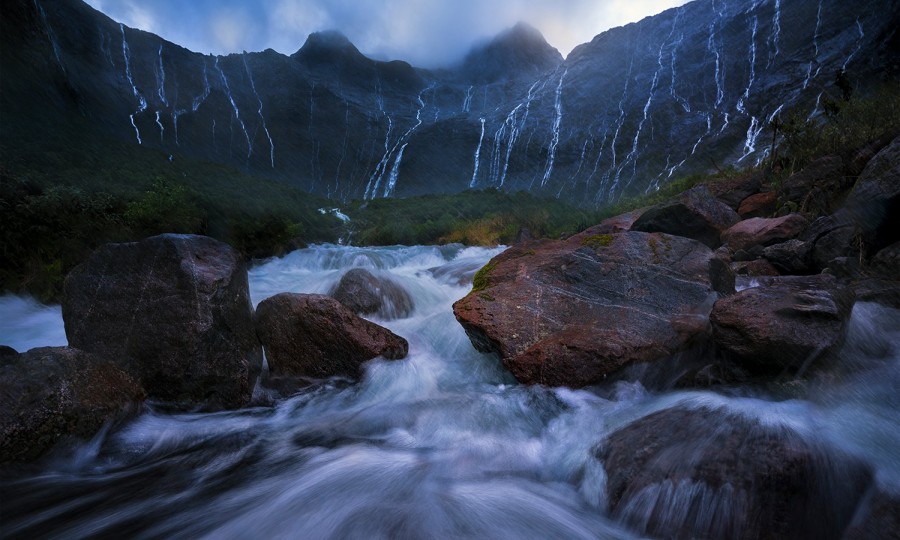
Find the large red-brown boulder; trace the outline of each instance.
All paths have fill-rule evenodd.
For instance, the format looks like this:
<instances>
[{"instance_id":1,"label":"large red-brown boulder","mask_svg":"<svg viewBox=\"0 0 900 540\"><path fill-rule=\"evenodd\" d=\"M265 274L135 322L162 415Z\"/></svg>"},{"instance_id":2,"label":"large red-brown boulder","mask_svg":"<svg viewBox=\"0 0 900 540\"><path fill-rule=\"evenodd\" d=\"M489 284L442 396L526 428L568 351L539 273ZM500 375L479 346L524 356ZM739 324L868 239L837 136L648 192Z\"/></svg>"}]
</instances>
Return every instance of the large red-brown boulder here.
<instances>
[{"instance_id":1,"label":"large red-brown boulder","mask_svg":"<svg viewBox=\"0 0 900 540\"><path fill-rule=\"evenodd\" d=\"M756 217L765 217L774 213L777 209L777 193L773 191L763 192L748 197L742 201L737 211L742 219L746 219Z\"/></svg>"},{"instance_id":2,"label":"large red-brown boulder","mask_svg":"<svg viewBox=\"0 0 900 540\"><path fill-rule=\"evenodd\" d=\"M106 424L137 410L135 406L145 399L144 391L136 381L112 362L73 348L63 347L46 347L33 349L23 354L5 354L0 362L0 464L31 461L40 457L59 443L71 438L88 440Z\"/></svg>"},{"instance_id":3,"label":"large red-brown boulder","mask_svg":"<svg viewBox=\"0 0 900 540\"><path fill-rule=\"evenodd\" d=\"M754 246L765 246L786 241L797 237L806 229L809 224L807 220L798 214L790 214L785 216L774 218L752 218L741 221L724 231L721 236L721 240L733 251L744 250Z\"/></svg>"},{"instance_id":4,"label":"large red-brown boulder","mask_svg":"<svg viewBox=\"0 0 900 540\"><path fill-rule=\"evenodd\" d=\"M607 493L612 516L642 533L659 538L800 539L838 539L851 520L858 503L872 482L872 473L864 463L806 435L801 435L785 425L757 420L750 414L742 414L723 408L698 408L680 406L653 413L614 432L595 448L595 455L603 464L607 474Z\"/></svg>"},{"instance_id":5,"label":"large red-brown boulder","mask_svg":"<svg viewBox=\"0 0 900 540\"><path fill-rule=\"evenodd\" d=\"M376 276L366 269L360 268L354 268L344 273L339 282L329 294L351 310L359 314L376 314L384 319L394 319L407 317L413 311L413 302L408 292L391 279L383 276Z\"/></svg>"},{"instance_id":6,"label":"large red-brown boulder","mask_svg":"<svg viewBox=\"0 0 900 540\"><path fill-rule=\"evenodd\" d=\"M383 327L361 318L332 297L314 294L280 293L261 302L256 309L257 331L265 349L271 373L277 376L294 376L320 378L335 376L359 377L363 363L379 356L389 359L402 359L408 354L408 344L406 340Z\"/></svg>"},{"instance_id":7,"label":"large red-brown boulder","mask_svg":"<svg viewBox=\"0 0 900 540\"><path fill-rule=\"evenodd\" d=\"M204 236L166 234L135 242L102 246L66 277L62 309L67 337L70 345L114 361L139 381L151 398L183 407L212 410L242 407L248 403L262 364L262 351L254 330L246 269L239 254L226 244Z\"/></svg>"},{"instance_id":8,"label":"large red-brown boulder","mask_svg":"<svg viewBox=\"0 0 900 540\"><path fill-rule=\"evenodd\" d=\"M721 233L739 221L740 217L732 208L714 197L706 186L698 186L682 193L673 199L646 210L631 226L629 230L647 232L661 232L693 239L701 242L713 249L721 245Z\"/></svg>"},{"instance_id":9,"label":"large red-brown boulder","mask_svg":"<svg viewBox=\"0 0 900 540\"><path fill-rule=\"evenodd\" d=\"M579 234L565 241L548 241L513 247L493 259L475 277L472 292L454 305L454 313L478 350L498 353L508 369L520 382L579 387L598 383L629 364L660 360L688 347L706 331L708 310L716 297L709 274L721 270L711 250L697 241L659 233L626 232L617 234Z\"/></svg>"},{"instance_id":10,"label":"large red-brown boulder","mask_svg":"<svg viewBox=\"0 0 900 540\"><path fill-rule=\"evenodd\" d=\"M832 276L823 274L815 276L766 278L760 286L743 290L734 295L719 299L715 304L710 315L714 342L731 360L752 371L780 373L785 370L795 371L803 369L819 358L825 357L843 342L854 298L851 291L837 282Z\"/></svg>"}]
</instances>

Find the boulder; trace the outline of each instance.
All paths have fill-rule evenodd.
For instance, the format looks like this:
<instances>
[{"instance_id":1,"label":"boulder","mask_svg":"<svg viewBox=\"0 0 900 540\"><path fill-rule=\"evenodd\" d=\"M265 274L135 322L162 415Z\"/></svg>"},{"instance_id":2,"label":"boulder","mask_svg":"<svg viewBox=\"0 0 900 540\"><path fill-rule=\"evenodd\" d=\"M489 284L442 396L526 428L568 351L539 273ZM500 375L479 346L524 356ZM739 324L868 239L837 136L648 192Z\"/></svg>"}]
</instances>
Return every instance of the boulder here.
<instances>
[{"instance_id":1,"label":"boulder","mask_svg":"<svg viewBox=\"0 0 900 540\"><path fill-rule=\"evenodd\" d=\"M794 239L766 247L763 251L762 256L781 272L788 274L805 274L809 272L810 262L810 245L798 239Z\"/></svg>"},{"instance_id":2,"label":"boulder","mask_svg":"<svg viewBox=\"0 0 900 540\"><path fill-rule=\"evenodd\" d=\"M697 240L714 249L721 245L721 233L739 221L740 217L732 208L714 197L706 186L698 186L682 193L674 199L646 210L632 225L630 230L646 232L661 232Z\"/></svg>"},{"instance_id":3,"label":"boulder","mask_svg":"<svg viewBox=\"0 0 900 540\"><path fill-rule=\"evenodd\" d=\"M780 275L778 269L765 259L757 259L749 261L739 261L731 263L731 270L735 275L746 276L775 276Z\"/></svg>"},{"instance_id":4,"label":"boulder","mask_svg":"<svg viewBox=\"0 0 900 540\"><path fill-rule=\"evenodd\" d=\"M869 161L847 198L844 206L861 229L871 249L875 251L900 240L900 137L897 137Z\"/></svg>"},{"instance_id":5,"label":"boulder","mask_svg":"<svg viewBox=\"0 0 900 540\"><path fill-rule=\"evenodd\" d=\"M828 267L832 260L841 257L859 258L861 246L860 229L847 212L840 211L832 215L820 217L812 223L800 238L810 246L809 257L808 261L813 271L820 271Z\"/></svg>"},{"instance_id":6,"label":"boulder","mask_svg":"<svg viewBox=\"0 0 900 540\"><path fill-rule=\"evenodd\" d=\"M857 301L873 302L897 309L900 309L900 278L890 279L884 279L876 277L871 277L854 281L852 285L854 292Z\"/></svg>"},{"instance_id":7,"label":"boulder","mask_svg":"<svg viewBox=\"0 0 900 540\"><path fill-rule=\"evenodd\" d=\"M367 270L362 268L353 268L345 273L330 294L350 310L360 314L376 314L383 319L394 319L407 317L413 311L413 303L409 294L398 284L386 277L377 277Z\"/></svg>"},{"instance_id":8,"label":"boulder","mask_svg":"<svg viewBox=\"0 0 900 540\"><path fill-rule=\"evenodd\" d=\"M241 407L248 403L262 364L262 351L254 331L247 273L239 254L227 245L208 237L166 234L131 243L109 244L100 248L68 275L65 282L62 310L69 345L115 361L140 382L151 398L182 407L212 410Z\"/></svg>"},{"instance_id":9,"label":"boulder","mask_svg":"<svg viewBox=\"0 0 900 540\"><path fill-rule=\"evenodd\" d=\"M256 315L257 332L264 346L271 373L277 376L300 376L318 378L336 376L359 377L363 363L379 356L389 359L400 359L406 357L408 350L408 342L385 328L361 318L332 297L314 294L281 293L263 301L258 305Z\"/></svg>"},{"instance_id":10,"label":"boulder","mask_svg":"<svg viewBox=\"0 0 900 540\"><path fill-rule=\"evenodd\" d=\"M607 474L607 493L612 516L644 534L660 538L801 539L837 539L850 521L855 508L872 481L872 473L864 463L824 444L821 440L800 434L774 420L763 422L753 417L753 412L739 413L723 408L681 406L650 414L612 433L594 449L594 454L603 464Z\"/></svg>"},{"instance_id":11,"label":"boulder","mask_svg":"<svg viewBox=\"0 0 900 540\"><path fill-rule=\"evenodd\" d=\"M890 279L900 279L900 242L897 242L880 250L871 260L869 266L869 270L874 274Z\"/></svg>"},{"instance_id":12,"label":"boulder","mask_svg":"<svg viewBox=\"0 0 900 540\"><path fill-rule=\"evenodd\" d=\"M760 191L764 177L764 173L760 171L741 173L740 175L730 178L719 179L713 182L706 184L711 194L735 210L738 209L742 201Z\"/></svg>"},{"instance_id":13,"label":"boulder","mask_svg":"<svg viewBox=\"0 0 900 540\"><path fill-rule=\"evenodd\" d=\"M900 494L890 492L876 487L869 493L861 503L856 515L842 537L843 540L896 540L900 535Z\"/></svg>"},{"instance_id":14,"label":"boulder","mask_svg":"<svg viewBox=\"0 0 900 540\"><path fill-rule=\"evenodd\" d=\"M764 217L772 215L777 209L777 193L772 191L755 194L748 197L742 201L737 211L742 219L746 219L756 217Z\"/></svg>"},{"instance_id":15,"label":"boulder","mask_svg":"<svg viewBox=\"0 0 900 540\"><path fill-rule=\"evenodd\" d=\"M765 279L760 286L746 289L716 302L710 315L713 340L728 359L756 373L779 373L786 370L794 372L803 370L814 361L827 355L841 344L845 335L853 301L853 294L830 275L817 275L805 277L781 277Z\"/></svg>"},{"instance_id":16,"label":"boulder","mask_svg":"<svg viewBox=\"0 0 900 540\"><path fill-rule=\"evenodd\" d=\"M565 241L536 242L526 249L514 246L493 259L475 276L472 293L454 304L454 313L479 351L497 353L518 381L531 384L578 387L597 384L629 364L663 359L691 346L706 333L708 308L716 297L709 276L722 270L711 263L713 252L697 241L665 234L630 231L617 234L578 234Z\"/></svg>"},{"instance_id":17,"label":"boulder","mask_svg":"<svg viewBox=\"0 0 900 540\"><path fill-rule=\"evenodd\" d=\"M646 207L634 210L602 220L599 224L594 225L583 231L583 233L588 235L607 234L629 231L633 225L650 207Z\"/></svg>"},{"instance_id":18,"label":"boulder","mask_svg":"<svg viewBox=\"0 0 900 540\"><path fill-rule=\"evenodd\" d=\"M145 399L144 391L135 380L114 364L95 355L69 347L46 347L33 349L25 353L5 355L0 367L0 464L32 461L40 457L59 443L71 438L89 439L105 425L138 410L133 406Z\"/></svg>"},{"instance_id":19,"label":"boulder","mask_svg":"<svg viewBox=\"0 0 900 540\"><path fill-rule=\"evenodd\" d=\"M745 250L753 246L766 246L798 237L808 227L808 221L799 214L791 214L775 218L752 218L741 221L724 231L721 236L722 241L727 244L732 251Z\"/></svg>"}]
</instances>

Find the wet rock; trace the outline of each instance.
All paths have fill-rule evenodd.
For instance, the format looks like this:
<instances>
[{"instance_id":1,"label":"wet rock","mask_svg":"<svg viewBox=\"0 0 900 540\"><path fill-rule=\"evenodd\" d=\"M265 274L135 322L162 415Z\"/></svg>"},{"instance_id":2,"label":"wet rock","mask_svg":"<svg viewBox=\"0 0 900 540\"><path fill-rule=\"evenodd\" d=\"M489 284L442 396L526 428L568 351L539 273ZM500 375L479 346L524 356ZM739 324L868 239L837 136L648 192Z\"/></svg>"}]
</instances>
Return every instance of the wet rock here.
<instances>
[{"instance_id":1,"label":"wet rock","mask_svg":"<svg viewBox=\"0 0 900 540\"><path fill-rule=\"evenodd\" d=\"M240 257L231 247L208 237L166 234L131 243L105 245L94 252L84 263L73 270L66 278L62 308L67 337L70 345L115 361L140 382L151 398L182 407L200 407L211 410L241 407L248 403L262 364L261 348L254 332L247 274Z\"/></svg>"},{"instance_id":2,"label":"wet rock","mask_svg":"<svg viewBox=\"0 0 900 540\"><path fill-rule=\"evenodd\" d=\"M363 363L379 356L389 359L400 359L406 357L408 350L408 342L385 328L361 318L330 296L311 294L281 293L261 302L256 311L257 331L265 349L271 373L278 376L300 376L318 378L337 376L359 377Z\"/></svg>"},{"instance_id":3,"label":"wet rock","mask_svg":"<svg viewBox=\"0 0 900 540\"><path fill-rule=\"evenodd\" d=\"M441 266L428 269L428 272L431 273L435 280L460 286L470 284L475 274L483 265L480 260L461 260L457 261L452 261Z\"/></svg>"},{"instance_id":4,"label":"wet rock","mask_svg":"<svg viewBox=\"0 0 900 540\"><path fill-rule=\"evenodd\" d=\"M874 278L869 277L854 281L852 285L855 295L857 301L873 302L897 309L900 309L900 279L885 279L874 277Z\"/></svg>"},{"instance_id":5,"label":"wet rock","mask_svg":"<svg viewBox=\"0 0 900 540\"><path fill-rule=\"evenodd\" d=\"M820 271L828 267L832 260L839 257L859 257L861 245L860 229L849 217L846 212L839 212L833 215L824 216L814 221L801 237L810 246L809 261L812 271Z\"/></svg>"},{"instance_id":6,"label":"wet rock","mask_svg":"<svg viewBox=\"0 0 900 540\"><path fill-rule=\"evenodd\" d=\"M367 270L360 268L354 268L345 273L335 288L329 294L349 309L359 314L376 314L385 319L405 318L413 311L413 303L409 294L398 284L386 277L377 277Z\"/></svg>"},{"instance_id":7,"label":"wet rock","mask_svg":"<svg viewBox=\"0 0 900 540\"><path fill-rule=\"evenodd\" d=\"M728 359L754 372L776 374L786 370L793 372L802 371L813 362L826 356L841 344L846 332L853 301L852 293L829 275L769 278L760 286L744 290L716 302L710 315L713 339Z\"/></svg>"},{"instance_id":8,"label":"wet rock","mask_svg":"<svg viewBox=\"0 0 900 540\"><path fill-rule=\"evenodd\" d=\"M874 487L860 504L856 515L842 537L843 540L895 540L900 537L900 495Z\"/></svg>"},{"instance_id":9,"label":"wet rock","mask_svg":"<svg viewBox=\"0 0 900 540\"><path fill-rule=\"evenodd\" d=\"M732 208L714 197L706 186L698 186L683 193L674 199L651 208L642 214L631 226L631 230L646 232L661 232L693 239L703 243L712 249L717 248L722 243L720 239L721 233L739 221L740 217Z\"/></svg>"},{"instance_id":10,"label":"wet rock","mask_svg":"<svg viewBox=\"0 0 900 540\"><path fill-rule=\"evenodd\" d=\"M766 247L763 251L762 256L781 272L787 274L805 274L809 272L810 245L798 239L793 239L788 241Z\"/></svg>"},{"instance_id":11,"label":"wet rock","mask_svg":"<svg viewBox=\"0 0 900 540\"><path fill-rule=\"evenodd\" d=\"M900 137L897 137L869 161L847 198L845 207L854 220L860 227L873 251L877 251L884 247L900 240Z\"/></svg>"},{"instance_id":12,"label":"wet rock","mask_svg":"<svg viewBox=\"0 0 900 540\"><path fill-rule=\"evenodd\" d=\"M872 257L869 266L869 271L876 275L891 279L900 279L900 242L897 242L881 250Z\"/></svg>"},{"instance_id":13,"label":"wet rock","mask_svg":"<svg viewBox=\"0 0 900 540\"><path fill-rule=\"evenodd\" d=\"M789 240L797 237L808 227L808 221L799 214L788 214L790 215L774 218L752 218L741 221L723 232L721 237L722 241L728 245L731 250L735 251L749 248L756 245L765 246Z\"/></svg>"},{"instance_id":14,"label":"wet rock","mask_svg":"<svg viewBox=\"0 0 900 540\"><path fill-rule=\"evenodd\" d=\"M739 261L731 264L731 270L735 275L748 276L776 276L781 274L777 268L765 259L757 259L749 261Z\"/></svg>"},{"instance_id":15,"label":"wet rock","mask_svg":"<svg viewBox=\"0 0 900 540\"><path fill-rule=\"evenodd\" d=\"M580 387L598 383L629 364L660 360L688 347L705 334L709 307L715 296L710 279L712 252L702 244L693 240L657 233L631 232L615 234L579 234L563 242L534 243L524 249L514 246L492 260L475 277L472 292L454 305L454 313L478 350L498 353L506 366L519 381L526 383Z\"/></svg>"},{"instance_id":16,"label":"wet rock","mask_svg":"<svg viewBox=\"0 0 900 540\"><path fill-rule=\"evenodd\" d=\"M771 215L777 210L777 193L772 191L755 194L748 197L742 201L737 211L742 219L746 219L756 217L766 217Z\"/></svg>"},{"instance_id":17,"label":"wet rock","mask_svg":"<svg viewBox=\"0 0 900 540\"><path fill-rule=\"evenodd\" d=\"M632 228L634 222L638 220L650 207L646 207L634 210L602 220L599 224L594 225L585 230L582 234L590 235L603 234L609 234L628 231Z\"/></svg>"},{"instance_id":18,"label":"wet rock","mask_svg":"<svg viewBox=\"0 0 900 540\"><path fill-rule=\"evenodd\" d=\"M663 538L804 539L837 539L851 519L856 505L872 482L871 472L865 464L828 446L810 434L799 434L786 425L756 420L750 412L743 414L720 408L694 408L682 406L657 412L636 421L613 433L595 448L595 455L603 464L608 476L607 491L612 515L641 533Z\"/></svg>"},{"instance_id":19,"label":"wet rock","mask_svg":"<svg viewBox=\"0 0 900 540\"><path fill-rule=\"evenodd\" d=\"M135 380L111 362L89 353L68 347L45 347L6 357L0 365L0 463L33 461L60 443L71 438L90 439L108 422L112 422L138 409L134 406L144 399L144 391Z\"/></svg>"}]
</instances>

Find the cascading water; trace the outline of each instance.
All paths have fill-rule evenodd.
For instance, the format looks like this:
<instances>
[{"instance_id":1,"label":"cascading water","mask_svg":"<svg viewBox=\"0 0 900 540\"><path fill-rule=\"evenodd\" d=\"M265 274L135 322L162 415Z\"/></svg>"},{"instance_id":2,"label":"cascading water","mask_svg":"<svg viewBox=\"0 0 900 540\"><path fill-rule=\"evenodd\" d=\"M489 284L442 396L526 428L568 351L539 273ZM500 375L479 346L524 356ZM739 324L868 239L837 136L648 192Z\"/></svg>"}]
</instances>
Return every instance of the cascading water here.
<instances>
[{"instance_id":1,"label":"cascading water","mask_svg":"<svg viewBox=\"0 0 900 540\"><path fill-rule=\"evenodd\" d=\"M130 537L143 538L637 538L650 515L661 516L675 529L689 517L690 502L700 495L707 506L727 513L735 501L699 484L651 485L616 514L608 511L605 468L594 456L597 442L628 423L668 407L714 407L770 425L786 426L801 439L856 455L873 467L881 490L900 491L900 400L900 311L865 303L855 305L839 368L779 395L757 387L731 387L727 392L648 390L638 382L621 381L588 391L517 385L494 357L476 352L451 312L451 303L468 292L473 272L502 250L456 246L364 248L324 245L301 250L260 265L249 271L253 304L280 291L327 293L349 268L362 267L393 280L409 292L416 306L409 318L376 321L408 339L410 354L404 361L371 360L361 381L323 380L285 399L267 402L264 387L256 389L261 405L232 412L171 414L153 406L116 431L102 431L93 440L32 470L3 475L3 536L20 538ZM60 344L61 320L58 310L9 296L0 298L0 341L20 348Z\"/></svg>"}]
</instances>

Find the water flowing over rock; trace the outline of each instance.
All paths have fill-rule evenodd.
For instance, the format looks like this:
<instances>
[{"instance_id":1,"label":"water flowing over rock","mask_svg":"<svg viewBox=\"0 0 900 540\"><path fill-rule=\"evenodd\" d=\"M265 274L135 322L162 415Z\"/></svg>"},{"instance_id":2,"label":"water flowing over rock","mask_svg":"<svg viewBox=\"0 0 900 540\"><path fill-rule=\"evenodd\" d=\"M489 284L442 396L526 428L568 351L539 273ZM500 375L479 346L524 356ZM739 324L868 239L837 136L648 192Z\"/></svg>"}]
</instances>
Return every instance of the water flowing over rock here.
<instances>
[{"instance_id":1,"label":"water flowing over rock","mask_svg":"<svg viewBox=\"0 0 900 540\"><path fill-rule=\"evenodd\" d=\"M698 186L687 191L672 200L649 209L640 216L631 226L631 230L647 232L661 232L693 239L699 241L713 249L721 245L720 237L723 231L740 221L740 216L730 207L714 197L706 186Z\"/></svg>"},{"instance_id":2,"label":"water flowing over rock","mask_svg":"<svg viewBox=\"0 0 900 540\"><path fill-rule=\"evenodd\" d=\"M853 301L853 294L832 276L818 275L806 277L780 277L764 280L760 286L746 289L716 302L710 315L714 341L728 357L751 371L774 373L803 371L815 361L827 356L841 344L845 335Z\"/></svg>"},{"instance_id":3,"label":"water flowing over rock","mask_svg":"<svg viewBox=\"0 0 900 540\"><path fill-rule=\"evenodd\" d=\"M615 432L597 446L595 453L607 472L607 492L612 513L622 521L649 535L669 538L798 539L838 539L853 515L856 505L872 481L871 472L863 463L786 426L755 419L750 413L731 412L726 409L694 408L682 406L653 413Z\"/></svg>"},{"instance_id":4,"label":"water flowing over rock","mask_svg":"<svg viewBox=\"0 0 900 540\"><path fill-rule=\"evenodd\" d=\"M706 331L708 312L715 297L710 278L712 252L698 241L657 233L626 232L617 234L577 235L565 241L539 242L513 247L491 261L475 277L473 291L454 305L454 313L478 350L498 353L506 366L520 382L578 387L599 383L628 364L661 360L687 347Z\"/></svg>"},{"instance_id":5,"label":"water flowing over rock","mask_svg":"<svg viewBox=\"0 0 900 540\"><path fill-rule=\"evenodd\" d=\"M355 268L346 272L335 287L329 294L355 313L367 315L375 314L385 319L394 319L407 317L413 311L413 301L407 292L399 285L390 279L382 276L377 277L367 270L360 268Z\"/></svg>"},{"instance_id":6,"label":"water flowing over rock","mask_svg":"<svg viewBox=\"0 0 900 540\"><path fill-rule=\"evenodd\" d=\"M733 251L743 250L755 246L765 246L789 240L798 236L808 227L808 221L799 214L790 214L776 218L751 218L739 222L722 233L721 239Z\"/></svg>"},{"instance_id":7,"label":"water flowing over rock","mask_svg":"<svg viewBox=\"0 0 900 540\"><path fill-rule=\"evenodd\" d=\"M65 347L34 348L26 353L4 355L0 363L0 464L31 461L40 457L59 443L71 438L90 439L105 425L134 412L145 396L139 384L112 362L81 350Z\"/></svg>"},{"instance_id":8,"label":"water flowing over rock","mask_svg":"<svg viewBox=\"0 0 900 540\"><path fill-rule=\"evenodd\" d=\"M131 243L105 245L97 250L81 265L75 268L66 278L63 302L63 314L69 344L114 361L139 380L151 398L186 407L202 407L208 409L237 408L248 403L262 364L261 348L254 332L246 269L237 252L227 245L207 237L166 234Z\"/></svg>"},{"instance_id":9,"label":"water flowing over rock","mask_svg":"<svg viewBox=\"0 0 900 540\"><path fill-rule=\"evenodd\" d=\"M301 376L317 378L336 376L359 377L363 363L379 356L389 359L403 359L408 353L408 342L387 329L359 317L335 299L328 296L291 293L282 293L262 301L256 309L257 331L265 348L271 372L275 375Z\"/></svg>"}]
</instances>

